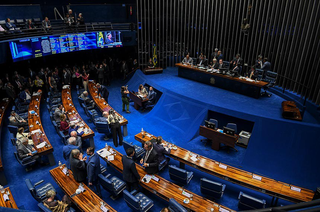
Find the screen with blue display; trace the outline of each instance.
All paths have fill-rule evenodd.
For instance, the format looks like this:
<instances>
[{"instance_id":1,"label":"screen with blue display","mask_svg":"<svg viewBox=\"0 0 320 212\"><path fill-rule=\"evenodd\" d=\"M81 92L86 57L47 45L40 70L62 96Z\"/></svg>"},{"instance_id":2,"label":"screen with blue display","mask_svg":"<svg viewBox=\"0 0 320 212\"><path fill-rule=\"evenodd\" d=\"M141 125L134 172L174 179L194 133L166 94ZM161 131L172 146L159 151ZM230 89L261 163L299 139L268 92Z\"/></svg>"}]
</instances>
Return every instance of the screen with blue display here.
<instances>
[{"instance_id":1,"label":"screen with blue display","mask_svg":"<svg viewBox=\"0 0 320 212\"><path fill-rule=\"evenodd\" d=\"M80 33L48 36L31 38L18 40L9 42L11 52L12 56L14 62L22 60L30 59L35 58L56 54L77 51L95 49L99 48L122 47L121 37L119 31L115 32L113 31L111 32L96 32ZM96 37L101 36L100 43ZM107 33L111 33L111 35Z\"/></svg>"}]
</instances>

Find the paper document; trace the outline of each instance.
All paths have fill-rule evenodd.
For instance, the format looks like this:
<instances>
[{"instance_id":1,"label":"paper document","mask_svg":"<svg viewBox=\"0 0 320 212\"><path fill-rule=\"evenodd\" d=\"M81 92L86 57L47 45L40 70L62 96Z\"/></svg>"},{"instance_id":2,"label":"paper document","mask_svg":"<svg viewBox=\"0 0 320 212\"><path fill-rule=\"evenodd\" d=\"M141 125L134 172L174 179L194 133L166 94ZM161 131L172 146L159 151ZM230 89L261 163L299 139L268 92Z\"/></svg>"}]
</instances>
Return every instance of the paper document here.
<instances>
[{"instance_id":1,"label":"paper document","mask_svg":"<svg viewBox=\"0 0 320 212\"><path fill-rule=\"evenodd\" d=\"M100 209L104 212L108 212L109 210L103 205L101 205Z\"/></svg>"},{"instance_id":2,"label":"paper document","mask_svg":"<svg viewBox=\"0 0 320 212\"><path fill-rule=\"evenodd\" d=\"M301 192L301 189L293 186L291 186L291 190L299 192Z\"/></svg>"},{"instance_id":3,"label":"paper document","mask_svg":"<svg viewBox=\"0 0 320 212\"><path fill-rule=\"evenodd\" d=\"M10 200L8 194L4 193L6 194L3 194L3 197L4 201Z\"/></svg>"},{"instance_id":4,"label":"paper document","mask_svg":"<svg viewBox=\"0 0 320 212\"><path fill-rule=\"evenodd\" d=\"M34 129L31 133L31 134L40 133L41 133L41 130L39 129L35 130Z\"/></svg>"},{"instance_id":5,"label":"paper document","mask_svg":"<svg viewBox=\"0 0 320 212\"><path fill-rule=\"evenodd\" d=\"M108 161L113 161L114 159L114 155L110 155L109 157L108 155Z\"/></svg>"},{"instance_id":6,"label":"paper document","mask_svg":"<svg viewBox=\"0 0 320 212\"><path fill-rule=\"evenodd\" d=\"M219 212L231 212L228 210L220 207L219 210Z\"/></svg>"},{"instance_id":7,"label":"paper document","mask_svg":"<svg viewBox=\"0 0 320 212\"><path fill-rule=\"evenodd\" d=\"M39 144L36 146L37 149L42 148L46 145L46 142L43 142Z\"/></svg>"},{"instance_id":8,"label":"paper document","mask_svg":"<svg viewBox=\"0 0 320 212\"><path fill-rule=\"evenodd\" d=\"M257 175L253 174L252 178L257 180L261 181L262 177Z\"/></svg>"},{"instance_id":9,"label":"paper document","mask_svg":"<svg viewBox=\"0 0 320 212\"><path fill-rule=\"evenodd\" d=\"M192 156L190 159L195 162L198 160L196 157Z\"/></svg>"},{"instance_id":10,"label":"paper document","mask_svg":"<svg viewBox=\"0 0 320 212\"><path fill-rule=\"evenodd\" d=\"M219 164L219 167L225 169L227 169L227 166L223 164Z\"/></svg>"},{"instance_id":11,"label":"paper document","mask_svg":"<svg viewBox=\"0 0 320 212\"><path fill-rule=\"evenodd\" d=\"M149 183L151 179L151 176L146 174L143 178L142 181L142 182Z\"/></svg>"},{"instance_id":12,"label":"paper document","mask_svg":"<svg viewBox=\"0 0 320 212\"><path fill-rule=\"evenodd\" d=\"M183 191L182 190L182 194L187 197L190 198L191 196L191 194L187 192Z\"/></svg>"}]
</instances>

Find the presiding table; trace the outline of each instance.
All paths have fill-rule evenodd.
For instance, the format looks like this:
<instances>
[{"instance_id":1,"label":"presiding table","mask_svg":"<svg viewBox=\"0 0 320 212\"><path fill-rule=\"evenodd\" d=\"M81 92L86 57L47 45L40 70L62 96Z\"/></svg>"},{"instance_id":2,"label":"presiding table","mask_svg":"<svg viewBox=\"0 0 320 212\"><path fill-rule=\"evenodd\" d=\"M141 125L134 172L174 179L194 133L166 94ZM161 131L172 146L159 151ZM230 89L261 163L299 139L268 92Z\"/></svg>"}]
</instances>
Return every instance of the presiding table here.
<instances>
[{"instance_id":1,"label":"presiding table","mask_svg":"<svg viewBox=\"0 0 320 212\"><path fill-rule=\"evenodd\" d=\"M150 68L146 67L148 68L143 69L143 73L147 75L152 74L162 73L163 72L163 68L159 67L154 68Z\"/></svg>"},{"instance_id":2,"label":"presiding table","mask_svg":"<svg viewBox=\"0 0 320 212\"><path fill-rule=\"evenodd\" d=\"M261 88L267 85L267 82L259 81L255 81L251 79L245 78L234 77L217 73L212 70L199 67L195 66L187 65L181 63L177 63L174 65L178 67L178 76L196 81L211 85L228 90L255 98L260 98Z\"/></svg>"},{"instance_id":3,"label":"presiding table","mask_svg":"<svg viewBox=\"0 0 320 212\"><path fill-rule=\"evenodd\" d=\"M29 106L28 113L28 121L29 129L34 145L34 146L37 151L36 155L42 156L47 155L48 157L50 166L56 165L55 164L55 160L53 154L54 149L53 148L48 139L45 133L41 122L40 111L40 105L42 92L41 89L38 93L33 93Z\"/></svg>"},{"instance_id":4,"label":"presiding table","mask_svg":"<svg viewBox=\"0 0 320 212\"><path fill-rule=\"evenodd\" d=\"M142 98L135 93L131 91L129 91L129 96L132 101L134 101L134 107L137 111L138 110L142 107L144 103L148 101L148 98Z\"/></svg>"},{"instance_id":5,"label":"presiding table","mask_svg":"<svg viewBox=\"0 0 320 212\"><path fill-rule=\"evenodd\" d=\"M157 175L153 175L160 180L156 181L152 179L147 183L142 180L139 182L141 186L152 193L153 193L167 201L171 198L173 198L180 204L184 207L189 209L193 211L220 211L229 212L234 211L224 206L218 204L214 202L203 197L193 193ZM107 164L113 167L117 170L122 173L123 171L122 154L117 151L109 146L108 149L103 148L103 149L97 151L97 152L103 160L107 162ZM141 179L147 174L145 170L142 166L136 164L136 167ZM192 196L192 197L188 199L183 193L186 193ZM187 198L190 203L183 203ZM108 156L104 156L106 152L108 152Z\"/></svg>"},{"instance_id":6,"label":"presiding table","mask_svg":"<svg viewBox=\"0 0 320 212\"><path fill-rule=\"evenodd\" d=\"M18 209L18 208L14 199L12 195L11 191L9 187L5 188L4 188L3 192L4 193L0 192L0 207L10 208L14 209ZM6 199L6 200L4 199L5 197Z\"/></svg>"},{"instance_id":7,"label":"presiding table","mask_svg":"<svg viewBox=\"0 0 320 212\"><path fill-rule=\"evenodd\" d=\"M315 193L311 190L279 181L266 177L254 174L254 173L239 169L205 157L199 155L191 152L187 150L169 143L163 140L162 143L167 143L172 148L171 150L170 157L174 158L180 162L180 167L184 168L185 164L215 176L223 179L266 194L273 196L272 202L273 204L275 198L275 204L276 206L278 198L279 198L294 202L304 202L311 201ZM146 132L140 132L139 134L135 135L135 139L143 143L152 139L156 137Z\"/></svg>"},{"instance_id":8,"label":"presiding table","mask_svg":"<svg viewBox=\"0 0 320 212\"><path fill-rule=\"evenodd\" d=\"M0 102L0 136L1 134L2 128L4 121L5 117L5 113L8 106L10 102L8 98L4 99ZM6 179L2 162L1 150L2 142L1 135L0 138L0 183L1 185L5 185L7 184L7 180Z\"/></svg>"},{"instance_id":9,"label":"presiding table","mask_svg":"<svg viewBox=\"0 0 320 212\"><path fill-rule=\"evenodd\" d=\"M79 194L75 195L76 191L79 187L80 183L76 182L74 178L71 170L68 170L69 174L65 174L65 170L67 170L66 165L62 165L50 170L51 177L52 176L55 181L64 192L79 209L84 212L88 212L103 211L101 208L102 202L104 205L105 209L107 209L112 212L116 211L91 190L84 184L82 185L85 190Z\"/></svg>"},{"instance_id":10,"label":"presiding table","mask_svg":"<svg viewBox=\"0 0 320 212\"><path fill-rule=\"evenodd\" d=\"M70 85L64 85L61 94L62 96L62 100L63 106L65 110L66 116L67 114L69 121L70 119L70 123L74 122L75 124L79 124L80 128L79 127L79 131L83 131L85 133L81 136L83 140L84 139L89 139L91 148L92 147L94 147L94 141L93 136L94 138L94 133L88 125L86 124L78 113L73 103L71 94Z\"/></svg>"},{"instance_id":11,"label":"presiding table","mask_svg":"<svg viewBox=\"0 0 320 212\"><path fill-rule=\"evenodd\" d=\"M209 128L205 126L200 126L199 134L205 137L211 141L211 148L217 151L221 150L220 149L220 143L222 143L228 146L233 148L237 151L238 151L235 147L235 145L239 138L239 137L240 136L235 134L234 136L226 134L222 132L221 133L221 129L216 130L216 129Z\"/></svg>"},{"instance_id":12,"label":"presiding table","mask_svg":"<svg viewBox=\"0 0 320 212\"><path fill-rule=\"evenodd\" d=\"M102 112L107 112L112 109L113 109L118 116L121 117L120 124L120 126L123 126L123 132L124 136L126 136L128 135L127 128L128 120L126 119L112 108L105 100L105 99L98 96L98 89L93 81L90 80L88 85L88 89L90 94L96 105L100 110Z\"/></svg>"}]
</instances>

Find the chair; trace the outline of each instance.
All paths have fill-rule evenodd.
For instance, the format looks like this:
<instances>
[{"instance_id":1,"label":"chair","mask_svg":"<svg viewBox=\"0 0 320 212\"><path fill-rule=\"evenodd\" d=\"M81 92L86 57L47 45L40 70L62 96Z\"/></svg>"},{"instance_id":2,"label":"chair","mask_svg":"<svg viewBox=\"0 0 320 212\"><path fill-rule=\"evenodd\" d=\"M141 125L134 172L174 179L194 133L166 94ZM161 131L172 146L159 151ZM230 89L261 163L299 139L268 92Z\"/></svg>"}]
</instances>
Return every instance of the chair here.
<instances>
[{"instance_id":1,"label":"chair","mask_svg":"<svg viewBox=\"0 0 320 212\"><path fill-rule=\"evenodd\" d=\"M230 62L228 61L223 61L223 63L228 70L230 66Z\"/></svg>"},{"instance_id":2,"label":"chair","mask_svg":"<svg viewBox=\"0 0 320 212\"><path fill-rule=\"evenodd\" d=\"M13 125L9 125L7 126L10 132L11 133L12 133L15 138L18 130L18 127Z\"/></svg>"},{"instance_id":3,"label":"chair","mask_svg":"<svg viewBox=\"0 0 320 212\"><path fill-rule=\"evenodd\" d=\"M236 135L237 133L237 124L233 123L228 123L226 127L227 127L234 130Z\"/></svg>"},{"instance_id":4,"label":"chair","mask_svg":"<svg viewBox=\"0 0 320 212\"><path fill-rule=\"evenodd\" d=\"M45 206L44 205L43 203L38 203L38 205L39 209L43 212L50 212L52 211ZM71 206L67 212L75 212L75 208L74 210Z\"/></svg>"},{"instance_id":5,"label":"chair","mask_svg":"<svg viewBox=\"0 0 320 212\"><path fill-rule=\"evenodd\" d=\"M186 170L179 168L174 165L169 165L169 174L171 179L182 183L184 184L188 184L192 178L193 176L193 172L187 172Z\"/></svg>"},{"instance_id":6,"label":"chair","mask_svg":"<svg viewBox=\"0 0 320 212\"><path fill-rule=\"evenodd\" d=\"M263 79L263 72L265 72L261 69L256 69L256 70L258 74L257 80L259 80L259 81Z\"/></svg>"},{"instance_id":7,"label":"chair","mask_svg":"<svg viewBox=\"0 0 320 212\"><path fill-rule=\"evenodd\" d=\"M33 185L32 184L30 180L31 179L26 179L25 182L31 194L34 198L36 200L39 202L43 202L46 198L45 194L46 194L47 191L52 190L56 191L54 187L53 187L51 183L41 184L44 183L44 180L42 180L38 182Z\"/></svg>"},{"instance_id":8,"label":"chair","mask_svg":"<svg viewBox=\"0 0 320 212\"><path fill-rule=\"evenodd\" d=\"M53 124L55 128L57 133L59 133L60 130L57 122L56 121L52 121L52 125Z\"/></svg>"},{"instance_id":9,"label":"chair","mask_svg":"<svg viewBox=\"0 0 320 212\"><path fill-rule=\"evenodd\" d=\"M218 120L211 118L210 117L209 122L216 124L215 125L215 129L219 128L218 127ZM199 140L202 142L205 141L205 147L207 145L208 139L203 139Z\"/></svg>"},{"instance_id":10,"label":"chair","mask_svg":"<svg viewBox=\"0 0 320 212\"><path fill-rule=\"evenodd\" d=\"M62 140L65 146L66 145L69 143L67 141L70 136L69 135L65 135L62 131L58 130L60 131L58 133Z\"/></svg>"},{"instance_id":11,"label":"chair","mask_svg":"<svg viewBox=\"0 0 320 212\"><path fill-rule=\"evenodd\" d=\"M216 200L216 199L220 199L223 195L224 191L227 185L223 184L209 180L205 178L201 178L200 183L200 185L201 193L212 197Z\"/></svg>"},{"instance_id":12,"label":"chair","mask_svg":"<svg viewBox=\"0 0 320 212\"><path fill-rule=\"evenodd\" d=\"M134 158L137 159L141 157L145 152L145 151L142 147L135 145L132 144L132 142L130 143L126 141L123 141L123 145L125 152L128 148L132 148L136 151L135 152Z\"/></svg>"},{"instance_id":13,"label":"chair","mask_svg":"<svg viewBox=\"0 0 320 212\"><path fill-rule=\"evenodd\" d=\"M138 194L136 190L134 190L131 192L124 190L123 192L125 201L130 208L135 211L145 212L149 210L154 205L152 200L147 197L147 196L140 192Z\"/></svg>"},{"instance_id":14,"label":"chair","mask_svg":"<svg viewBox=\"0 0 320 212\"><path fill-rule=\"evenodd\" d=\"M90 110L88 111L90 120L92 122L95 124L95 119L99 116L97 111L94 109L92 110Z\"/></svg>"},{"instance_id":15,"label":"chair","mask_svg":"<svg viewBox=\"0 0 320 212\"><path fill-rule=\"evenodd\" d=\"M265 96L270 97L272 96L272 94L267 92L270 88L275 86L276 78L277 80L277 73L275 73L277 72L267 71L265 79L262 81L268 82L268 84L267 85L263 87L264 91L265 92L261 93L261 96Z\"/></svg>"},{"instance_id":16,"label":"chair","mask_svg":"<svg viewBox=\"0 0 320 212\"><path fill-rule=\"evenodd\" d=\"M105 134L104 140L109 140L108 135L112 134L111 133L111 131L110 131L108 123L104 122L96 122L96 126L98 133L101 133Z\"/></svg>"},{"instance_id":17,"label":"chair","mask_svg":"<svg viewBox=\"0 0 320 212\"><path fill-rule=\"evenodd\" d=\"M186 209L173 198L169 199L169 211L174 212L187 212L188 210Z\"/></svg>"},{"instance_id":18,"label":"chair","mask_svg":"<svg viewBox=\"0 0 320 212\"><path fill-rule=\"evenodd\" d=\"M111 198L114 200L118 197L121 192L126 188L126 183L118 178L119 177L114 176L110 178L110 174L106 176L104 176L101 174L99 174L98 177L100 183L102 187L110 193L112 194Z\"/></svg>"},{"instance_id":19,"label":"chair","mask_svg":"<svg viewBox=\"0 0 320 212\"><path fill-rule=\"evenodd\" d=\"M238 200L239 198L238 207L239 209L244 210L251 210L265 208L266 202L265 200L258 199L249 195L245 194L242 192L240 192L239 195Z\"/></svg>"},{"instance_id":20,"label":"chair","mask_svg":"<svg viewBox=\"0 0 320 212\"><path fill-rule=\"evenodd\" d=\"M167 161L165 158L164 160L160 162L158 166L158 170L160 171L167 165Z\"/></svg>"},{"instance_id":21,"label":"chair","mask_svg":"<svg viewBox=\"0 0 320 212\"><path fill-rule=\"evenodd\" d=\"M14 150L14 155L16 159L22 166L26 168L26 171L28 171L28 167L33 166L36 162L36 161L32 156L28 156L22 159L20 159L18 154L16 150L16 145L14 145L15 151Z\"/></svg>"}]
</instances>

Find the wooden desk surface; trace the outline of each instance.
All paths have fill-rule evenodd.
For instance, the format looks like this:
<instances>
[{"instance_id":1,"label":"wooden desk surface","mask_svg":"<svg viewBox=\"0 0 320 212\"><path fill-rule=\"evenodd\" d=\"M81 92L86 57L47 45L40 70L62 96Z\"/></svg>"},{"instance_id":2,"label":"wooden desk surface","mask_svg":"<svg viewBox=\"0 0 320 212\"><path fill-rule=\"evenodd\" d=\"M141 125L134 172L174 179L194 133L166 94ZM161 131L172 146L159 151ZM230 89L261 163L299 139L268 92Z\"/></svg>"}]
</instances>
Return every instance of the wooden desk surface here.
<instances>
[{"instance_id":1,"label":"wooden desk surface","mask_svg":"<svg viewBox=\"0 0 320 212\"><path fill-rule=\"evenodd\" d=\"M69 176L65 175L62 171L63 170L62 168L61 170L59 166L49 171L51 172L50 173L53 178L67 196L69 196L73 203L82 211L86 212L103 211L100 209L101 203L99 202L104 202L106 208L110 211L116 211L98 196L84 184L82 185L85 189L85 191L79 194L74 196L71 198L72 195L75 194L76 190L79 186L79 183L75 181L75 180L70 169L69 172ZM65 167L65 164L61 166Z\"/></svg>"},{"instance_id":2,"label":"wooden desk surface","mask_svg":"<svg viewBox=\"0 0 320 212\"><path fill-rule=\"evenodd\" d=\"M181 162L205 172L240 185L247 187L251 189L259 191L266 194L288 200L294 202L304 202L311 201L315 193L311 190L281 182L273 179L262 176L256 175L253 173L233 167L205 157L198 155L198 160L194 162L190 156L190 151L177 146L177 150L171 150L170 158L171 157ZM146 132L144 132L152 137L145 136L143 139L141 131L139 134L135 135L135 139L141 142L144 142L156 137ZM291 187L295 188L300 189L300 192L291 189ZM254 176L261 177L261 180L255 179L253 178ZM163 140L164 143L170 143Z\"/></svg>"},{"instance_id":3,"label":"wooden desk surface","mask_svg":"<svg viewBox=\"0 0 320 212\"><path fill-rule=\"evenodd\" d=\"M100 110L102 112L107 112L111 109L113 109L117 115L121 117L123 119L120 122L120 124L121 126L126 125L128 124L128 120L123 117L122 115L117 112L102 98L99 99L98 94L98 88L96 87L94 82L90 81L89 80L88 86L89 92L92 98L97 106Z\"/></svg>"},{"instance_id":4,"label":"wooden desk surface","mask_svg":"<svg viewBox=\"0 0 320 212\"><path fill-rule=\"evenodd\" d=\"M150 180L150 182L146 183L142 181L139 182L141 186L160 197L167 201L171 198L173 198L183 206L193 211L211 211L211 207L215 211L219 211L219 208L223 208L227 211L234 211L226 207L218 204L214 202L203 197L193 193L187 190L183 190L193 195L192 200L187 204L183 202L186 197L182 193L183 188L157 175L154 175L160 179L157 183L155 180ZM117 154L113 154L115 159L111 161L107 161L107 157L101 158L113 167L122 173L123 169L122 158L122 154L109 146L109 150L110 148ZM141 179L147 174L142 166L136 164L136 167ZM99 152L103 149L96 151Z\"/></svg>"},{"instance_id":5,"label":"wooden desk surface","mask_svg":"<svg viewBox=\"0 0 320 212\"><path fill-rule=\"evenodd\" d=\"M9 99L7 100L2 100L0 103L0 116L1 114L0 121L0 128L2 128L2 126L4 122L5 116L4 118L6 110L10 102ZM0 171L3 171L3 167L1 153L1 147L0 148ZM1 137L0 140L1 141ZM0 131L1 133L1 130ZM0 144L1 146L1 143Z\"/></svg>"},{"instance_id":6,"label":"wooden desk surface","mask_svg":"<svg viewBox=\"0 0 320 212\"><path fill-rule=\"evenodd\" d=\"M33 140L35 149L38 151L37 155L45 155L53 152L53 148L48 139L46 135L41 122L40 113L40 107L41 97L42 93L38 93L40 94L36 96L33 95L30 102L29 106L28 115L28 120L29 130L31 134L32 140ZM47 145L43 147L38 149L36 146L42 142L46 142ZM35 114L30 114L30 110L35 112ZM35 132L39 130L41 131L39 132Z\"/></svg>"},{"instance_id":7,"label":"wooden desk surface","mask_svg":"<svg viewBox=\"0 0 320 212\"><path fill-rule=\"evenodd\" d=\"M70 121L74 121L77 120L83 124L85 126L81 127L84 128L88 130L88 132L85 132L82 136L83 139L92 138L94 135L94 133L88 125L86 124L78 113L73 103L71 94L70 85L68 88L62 89L61 96L62 94L62 100L63 106L68 117Z\"/></svg>"},{"instance_id":8,"label":"wooden desk surface","mask_svg":"<svg viewBox=\"0 0 320 212\"><path fill-rule=\"evenodd\" d=\"M5 190L4 193L1 193L0 191L0 206L3 207L9 208L18 209L18 208L14 199L12 195L11 191L9 187L8 187L3 190ZM5 201L4 202L3 194L5 193L9 194L8 196L9 200Z\"/></svg>"},{"instance_id":9,"label":"wooden desk surface","mask_svg":"<svg viewBox=\"0 0 320 212\"><path fill-rule=\"evenodd\" d=\"M176 63L175 66L183 68L185 68L200 72L209 74L214 76L218 76L224 78L225 78L236 81L251 85L253 85L259 87L263 87L269 83L262 81L256 81L258 82L252 81L248 81L244 79L241 79L237 77L232 77L230 76L217 73L214 73L206 72L206 69L199 69L199 68L195 66L191 67L191 65L185 65L181 63Z\"/></svg>"}]
</instances>

